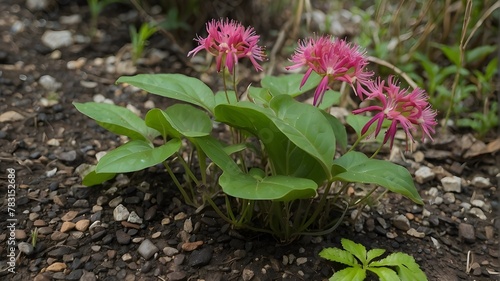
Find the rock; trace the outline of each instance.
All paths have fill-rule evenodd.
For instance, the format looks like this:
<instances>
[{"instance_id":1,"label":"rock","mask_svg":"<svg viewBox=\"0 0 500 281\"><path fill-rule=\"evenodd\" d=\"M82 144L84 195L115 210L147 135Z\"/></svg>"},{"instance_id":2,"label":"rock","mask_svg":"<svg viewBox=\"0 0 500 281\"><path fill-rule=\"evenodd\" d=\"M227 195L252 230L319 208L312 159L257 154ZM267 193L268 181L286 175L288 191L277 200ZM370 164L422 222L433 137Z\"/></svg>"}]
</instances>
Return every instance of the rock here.
<instances>
[{"instance_id":1,"label":"rock","mask_svg":"<svg viewBox=\"0 0 500 281\"><path fill-rule=\"evenodd\" d=\"M127 220L127 222L132 223L138 224L142 224L143 221L141 217L139 217L135 211L132 211L128 217Z\"/></svg>"},{"instance_id":2,"label":"rock","mask_svg":"<svg viewBox=\"0 0 500 281\"><path fill-rule=\"evenodd\" d=\"M176 221L185 219L188 216L183 212L181 212L179 213L174 216L174 220Z\"/></svg>"},{"instance_id":3,"label":"rock","mask_svg":"<svg viewBox=\"0 0 500 281\"><path fill-rule=\"evenodd\" d=\"M77 269L72 271L67 275L66 274L65 280L82 280L80 279L83 273L83 270L81 269Z\"/></svg>"},{"instance_id":4,"label":"rock","mask_svg":"<svg viewBox=\"0 0 500 281\"><path fill-rule=\"evenodd\" d=\"M469 243L474 243L476 239L475 235L475 231L473 226L469 224L465 223L460 223L458 228L459 234L459 236L464 242Z\"/></svg>"},{"instance_id":5,"label":"rock","mask_svg":"<svg viewBox=\"0 0 500 281\"><path fill-rule=\"evenodd\" d=\"M75 15L65 16L61 16L60 19L60 23L66 25L75 25L81 23L82 17L81 19L81 15L77 14L73 14Z\"/></svg>"},{"instance_id":6,"label":"rock","mask_svg":"<svg viewBox=\"0 0 500 281\"><path fill-rule=\"evenodd\" d=\"M296 262L297 266L300 266L306 263L309 260L305 257L300 257L296 259Z\"/></svg>"},{"instance_id":7,"label":"rock","mask_svg":"<svg viewBox=\"0 0 500 281\"><path fill-rule=\"evenodd\" d=\"M116 233L116 238L118 243L124 245L125 245L129 244L131 240L131 236L123 231L121 230L117 230Z\"/></svg>"},{"instance_id":8,"label":"rock","mask_svg":"<svg viewBox=\"0 0 500 281\"><path fill-rule=\"evenodd\" d=\"M425 233L421 232L419 232L413 228L410 228L407 232L408 235L419 238L423 238L425 237Z\"/></svg>"},{"instance_id":9,"label":"rock","mask_svg":"<svg viewBox=\"0 0 500 281\"><path fill-rule=\"evenodd\" d=\"M65 222L73 220L78 214L78 211L70 211L68 212L64 215L61 217L62 222L63 221L67 221Z\"/></svg>"},{"instance_id":10,"label":"rock","mask_svg":"<svg viewBox=\"0 0 500 281\"><path fill-rule=\"evenodd\" d=\"M80 281L97 281L97 278L93 272L89 272L85 270L83 270L83 273L80 279Z\"/></svg>"},{"instance_id":11,"label":"rock","mask_svg":"<svg viewBox=\"0 0 500 281\"><path fill-rule=\"evenodd\" d=\"M86 219L84 219L79 221L75 224L75 228L79 231L81 231L83 232L87 230L90 224L90 220Z\"/></svg>"},{"instance_id":12,"label":"rock","mask_svg":"<svg viewBox=\"0 0 500 281\"><path fill-rule=\"evenodd\" d=\"M170 247L166 246L168 247L163 248L163 253L167 256L171 257L179 253L179 250L175 249L177 248Z\"/></svg>"},{"instance_id":13,"label":"rock","mask_svg":"<svg viewBox=\"0 0 500 281\"><path fill-rule=\"evenodd\" d=\"M403 215L398 215L398 216L394 218L392 224L393 222L394 227L396 227L396 228L404 231L408 231L410 229L410 225L409 221L407 217Z\"/></svg>"},{"instance_id":14,"label":"rock","mask_svg":"<svg viewBox=\"0 0 500 281\"><path fill-rule=\"evenodd\" d=\"M62 84L59 82L53 77L49 75L44 75L39 78L39 84L46 90L50 92L55 92L61 88Z\"/></svg>"},{"instance_id":15,"label":"rock","mask_svg":"<svg viewBox=\"0 0 500 281\"><path fill-rule=\"evenodd\" d=\"M242 278L244 281L248 281L252 279L253 278L255 274L254 271L248 268L244 268L242 272Z\"/></svg>"},{"instance_id":16,"label":"rock","mask_svg":"<svg viewBox=\"0 0 500 281\"><path fill-rule=\"evenodd\" d=\"M474 207L469 210L470 215L471 214L472 214L476 215L479 218L483 220L486 220L487 218L484 213L480 208Z\"/></svg>"},{"instance_id":17,"label":"rock","mask_svg":"<svg viewBox=\"0 0 500 281\"><path fill-rule=\"evenodd\" d=\"M461 178L454 176L452 177L448 176L441 179L441 183L443 187L443 190L447 192L453 192L460 193L461 191Z\"/></svg>"},{"instance_id":18,"label":"rock","mask_svg":"<svg viewBox=\"0 0 500 281\"><path fill-rule=\"evenodd\" d=\"M26 239L27 235L25 231L20 229L16 229L15 232L15 236L16 240L22 240Z\"/></svg>"},{"instance_id":19,"label":"rock","mask_svg":"<svg viewBox=\"0 0 500 281\"><path fill-rule=\"evenodd\" d=\"M20 251L21 252L28 256L34 253L34 246L33 248L32 244L25 242L19 242L17 246Z\"/></svg>"},{"instance_id":20,"label":"rock","mask_svg":"<svg viewBox=\"0 0 500 281\"><path fill-rule=\"evenodd\" d=\"M185 220L184 223L183 227L184 231L188 232L186 233L191 233L193 230L193 226L191 218L189 218Z\"/></svg>"},{"instance_id":21,"label":"rock","mask_svg":"<svg viewBox=\"0 0 500 281\"><path fill-rule=\"evenodd\" d=\"M144 216L144 220L149 221L153 219L156 213L158 207L156 206L158 205L155 205L151 207L145 212Z\"/></svg>"},{"instance_id":22,"label":"rock","mask_svg":"<svg viewBox=\"0 0 500 281\"><path fill-rule=\"evenodd\" d=\"M15 111L9 111L2 113L0 116L0 122L13 122L23 120L25 117L19 113Z\"/></svg>"},{"instance_id":23,"label":"rock","mask_svg":"<svg viewBox=\"0 0 500 281\"><path fill-rule=\"evenodd\" d=\"M454 193L448 192L444 194L443 195L443 200L446 204L450 204L455 202L456 199Z\"/></svg>"},{"instance_id":24,"label":"rock","mask_svg":"<svg viewBox=\"0 0 500 281\"><path fill-rule=\"evenodd\" d=\"M204 249L198 250L193 251L189 257L188 261L188 265L192 267L198 267L206 265L209 263L212 257L213 253L213 249L210 247L205 247Z\"/></svg>"},{"instance_id":25,"label":"rock","mask_svg":"<svg viewBox=\"0 0 500 281\"><path fill-rule=\"evenodd\" d=\"M115 221L122 221L127 220L130 214L127 208L125 207L121 204L119 204L113 211L113 216Z\"/></svg>"},{"instance_id":26,"label":"rock","mask_svg":"<svg viewBox=\"0 0 500 281\"><path fill-rule=\"evenodd\" d=\"M472 179L472 185L478 188L487 188L491 186L491 183L489 178L479 177L481 176L477 176Z\"/></svg>"},{"instance_id":27,"label":"rock","mask_svg":"<svg viewBox=\"0 0 500 281\"><path fill-rule=\"evenodd\" d=\"M119 196L115 198L113 198L113 199L109 201L108 205L113 208L117 207L119 204L123 202L123 197ZM101 205L104 203L104 202L105 201L102 201L96 204ZM100 203L102 204L99 204Z\"/></svg>"},{"instance_id":28,"label":"rock","mask_svg":"<svg viewBox=\"0 0 500 281\"><path fill-rule=\"evenodd\" d=\"M72 45L74 41L73 40L72 34L71 32L67 30L57 31L48 30L42 35L41 39L43 44L53 50L63 47L66 47Z\"/></svg>"},{"instance_id":29,"label":"rock","mask_svg":"<svg viewBox=\"0 0 500 281\"><path fill-rule=\"evenodd\" d=\"M438 196L439 192L438 188L434 187L432 187L427 191L429 192L427 192L429 196L434 197Z\"/></svg>"},{"instance_id":30,"label":"rock","mask_svg":"<svg viewBox=\"0 0 500 281\"><path fill-rule=\"evenodd\" d=\"M140 245L137 251L138 251L141 256L145 259L147 260L151 258L153 255L159 251L158 247L149 240L147 239L145 239Z\"/></svg>"},{"instance_id":31,"label":"rock","mask_svg":"<svg viewBox=\"0 0 500 281\"><path fill-rule=\"evenodd\" d=\"M56 155L57 159L68 162L73 162L77 157L77 153L75 150L71 150L71 151L56 153Z\"/></svg>"},{"instance_id":32,"label":"rock","mask_svg":"<svg viewBox=\"0 0 500 281\"><path fill-rule=\"evenodd\" d=\"M34 226L37 227L42 227L47 225L45 221L40 219L36 220L33 223Z\"/></svg>"},{"instance_id":33,"label":"rock","mask_svg":"<svg viewBox=\"0 0 500 281\"><path fill-rule=\"evenodd\" d=\"M422 184L432 180L435 178L435 174L430 168L426 166L421 166L415 173L415 179L418 183Z\"/></svg>"},{"instance_id":34,"label":"rock","mask_svg":"<svg viewBox=\"0 0 500 281\"><path fill-rule=\"evenodd\" d=\"M129 253L125 253L121 258L124 262L128 262L132 260L133 259L131 254Z\"/></svg>"},{"instance_id":35,"label":"rock","mask_svg":"<svg viewBox=\"0 0 500 281\"><path fill-rule=\"evenodd\" d=\"M52 233L50 238L51 238L52 241L61 241L67 238L69 235L68 233L64 233L59 231L56 231Z\"/></svg>"},{"instance_id":36,"label":"rock","mask_svg":"<svg viewBox=\"0 0 500 281\"><path fill-rule=\"evenodd\" d=\"M26 3L26 7L31 11L39 11L46 10L49 8L50 0L27 0Z\"/></svg>"},{"instance_id":37,"label":"rock","mask_svg":"<svg viewBox=\"0 0 500 281\"><path fill-rule=\"evenodd\" d=\"M201 241L196 241L194 242L187 242L183 244L182 243L181 249L185 251L190 252L197 249L198 248L205 242Z\"/></svg>"},{"instance_id":38,"label":"rock","mask_svg":"<svg viewBox=\"0 0 500 281\"><path fill-rule=\"evenodd\" d=\"M49 271L58 272L62 271L67 268L66 264L61 262L56 262L48 266L46 270Z\"/></svg>"}]
</instances>

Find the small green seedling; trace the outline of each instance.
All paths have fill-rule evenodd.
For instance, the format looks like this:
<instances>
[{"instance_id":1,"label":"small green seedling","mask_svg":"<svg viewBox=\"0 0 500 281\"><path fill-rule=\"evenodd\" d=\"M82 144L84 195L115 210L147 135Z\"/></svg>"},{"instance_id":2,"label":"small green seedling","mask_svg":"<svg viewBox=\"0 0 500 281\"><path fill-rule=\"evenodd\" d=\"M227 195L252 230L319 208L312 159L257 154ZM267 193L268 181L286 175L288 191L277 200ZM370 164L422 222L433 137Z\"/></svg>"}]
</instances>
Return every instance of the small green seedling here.
<instances>
[{"instance_id":1,"label":"small green seedling","mask_svg":"<svg viewBox=\"0 0 500 281\"><path fill-rule=\"evenodd\" d=\"M31 243L33 247L36 247L38 236L38 228L35 228L35 229L31 231Z\"/></svg>"},{"instance_id":2,"label":"small green seedling","mask_svg":"<svg viewBox=\"0 0 500 281\"><path fill-rule=\"evenodd\" d=\"M322 258L350 266L335 273L329 280L332 281L339 281L343 280L360 281L365 280L367 274L367 270L373 272L379 277L380 281L395 281L399 280L410 281L426 281L427 279L425 274L420 268L412 256L401 252L393 253L382 259L374 260L385 253L385 249L372 249L367 252L364 246L344 238L340 241L345 250L337 248L327 248L322 250L319 254Z\"/></svg>"},{"instance_id":3,"label":"small green seedling","mask_svg":"<svg viewBox=\"0 0 500 281\"><path fill-rule=\"evenodd\" d=\"M157 31L157 27L150 23L146 22L141 25L138 31L134 25L129 25L129 29L132 45L132 58L134 65L139 58L141 58L148 39Z\"/></svg>"}]
</instances>

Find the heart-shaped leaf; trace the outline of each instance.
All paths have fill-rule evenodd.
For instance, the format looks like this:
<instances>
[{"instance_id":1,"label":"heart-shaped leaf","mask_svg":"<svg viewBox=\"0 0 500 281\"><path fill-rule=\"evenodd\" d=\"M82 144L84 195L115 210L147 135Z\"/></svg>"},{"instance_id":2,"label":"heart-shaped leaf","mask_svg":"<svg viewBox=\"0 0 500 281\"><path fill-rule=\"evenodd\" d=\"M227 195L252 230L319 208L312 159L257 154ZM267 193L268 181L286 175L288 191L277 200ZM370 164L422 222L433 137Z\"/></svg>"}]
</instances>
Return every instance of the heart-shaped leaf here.
<instances>
[{"instance_id":1,"label":"heart-shaped leaf","mask_svg":"<svg viewBox=\"0 0 500 281\"><path fill-rule=\"evenodd\" d=\"M116 83L127 83L151 93L170 98L187 102L201 107L212 113L215 106L214 94L211 89L204 83L198 79L180 74L139 74L134 76L123 76L118 79Z\"/></svg>"},{"instance_id":2,"label":"heart-shaped leaf","mask_svg":"<svg viewBox=\"0 0 500 281\"><path fill-rule=\"evenodd\" d=\"M353 151L345 154L341 157L335 160L332 169L333 180L338 180L346 182L354 182L375 184L386 188L393 192L401 194L419 204L424 204L414 185L413 179L407 169L399 165L387 161L369 158L363 153Z\"/></svg>"},{"instance_id":3,"label":"heart-shaped leaf","mask_svg":"<svg viewBox=\"0 0 500 281\"><path fill-rule=\"evenodd\" d=\"M212 123L209 116L203 111L188 104L176 104L169 107L165 110L166 115L164 115L174 129L184 136L189 137L194 137L205 136L210 134L212 130Z\"/></svg>"},{"instance_id":4,"label":"heart-shaped leaf","mask_svg":"<svg viewBox=\"0 0 500 281\"><path fill-rule=\"evenodd\" d=\"M84 103L77 103L73 103L77 110L95 120L99 125L116 134L128 136L131 140L150 140L150 141L160 134L158 131L146 126L145 122L131 111L125 108L111 104L90 102Z\"/></svg>"},{"instance_id":5,"label":"heart-shaped leaf","mask_svg":"<svg viewBox=\"0 0 500 281\"><path fill-rule=\"evenodd\" d=\"M181 148L181 141L178 139L173 139L158 147L154 147L149 143L144 141L138 140L131 141L109 152L101 158L96 168L96 172L101 173L123 173L141 170L158 164L164 161Z\"/></svg>"},{"instance_id":6,"label":"heart-shaped leaf","mask_svg":"<svg viewBox=\"0 0 500 281\"><path fill-rule=\"evenodd\" d=\"M145 121L146 125L159 131L161 135L165 138L168 136L171 136L177 138L181 138L181 134L176 130L172 126L167 118L167 114L162 110L158 108L153 108L147 113L145 117Z\"/></svg>"}]
</instances>

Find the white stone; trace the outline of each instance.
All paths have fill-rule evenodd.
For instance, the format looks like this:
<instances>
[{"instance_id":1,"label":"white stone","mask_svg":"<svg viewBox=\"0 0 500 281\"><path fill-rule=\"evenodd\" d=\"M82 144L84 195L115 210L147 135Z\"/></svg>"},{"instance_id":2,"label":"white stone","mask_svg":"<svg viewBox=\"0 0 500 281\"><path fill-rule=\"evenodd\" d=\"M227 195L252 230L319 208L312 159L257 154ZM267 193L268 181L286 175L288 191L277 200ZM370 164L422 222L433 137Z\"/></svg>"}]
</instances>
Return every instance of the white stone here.
<instances>
[{"instance_id":1,"label":"white stone","mask_svg":"<svg viewBox=\"0 0 500 281\"><path fill-rule=\"evenodd\" d=\"M296 259L296 262L297 266L301 266L301 265L306 263L309 260L305 257L300 257Z\"/></svg>"},{"instance_id":2,"label":"white stone","mask_svg":"<svg viewBox=\"0 0 500 281\"><path fill-rule=\"evenodd\" d=\"M61 88L62 84L58 82L57 82L55 78L49 75L44 75L40 77L39 82L42 87L46 90L52 92L54 92Z\"/></svg>"},{"instance_id":3,"label":"white stone","mask_svg":"<svg viewBox=\"0 0 500 281\"><path fill-rule=\"evenodd\" d=\"M72 25L81 23L82 17L81 19L81 15L77 14L73 14L75 15L65 16L61 16L60 19L61 24L63 24Z\"/></svg>"},{"instance_id":4,"label":"white stone","mask_svg":"<svg viewBox=\"0 0 500 281\"><path fill-rule=\"evenodd\" d=\"M472 183L475 187L482 188L486 188L491 186L491 183L489 178L479 177L481 176L477 176L472 179Z\"/></svg>"},{"instance_id":5,"label":"white stone","mask_svg":"<svg viewBox=\"0 0 500 281\"><path fill-rule=\"evenodd\" d=\"M438 188L434 187L431 187L428 191L428 195L432 197L436 197L437 196L439 192Z\"/></svg>"},{"instance_id":6,"label":"white stone","mask_svg":"<svg viewBox=\"0 0 500 281\"><path fill-rule=\"evenodd\" d=\"M50 0L27 0L26 3L27 8L31 11L36 11L47 10L49 7Z\"/></svg>"},{"instance_id":7,"label":"white stone","mask_svg":"<svg viewBox=\"0 0 500 281\"><path fill-rule=\"evenodd\" d=\"M41 36L42 43L53 50L63 47L66 47L72 45L74 41L73 40L72 34L69 30L55 31L48 30Z\"/></svg>"},{"instance_id":8,"label":"white stone","mask_svg":"<svg viewBox=\"0 0 500 281\"><path fill-rule=\"evenodd\" d=\"M143 221L141 217L139 217L137 213L135 211L131 211L127 219L128 222L138 224L142 224Z\"/></svg>"},{"instance_id":9,"label":"white stone","mask_svg":"<svg viewBox=\"0 0 500 281\"><path fill-rule=\"evenodd\" d=\"M119 204L113 211L113 216L115 221L122 221L127 220L128 216L129 218L130 213L126 207L121 204Z\"/></svg>"},{"instance_id":10,"label":"white stone","mask_svg":"<svg viewBox=\"0 0 500 281\"><path fill-rule=\"evenodd\" d=\"M408 235L419 238L423 238L425 237L425 233L421 232L419 232L415 229L414 228L410 228L407 232Z\"/></svg>"},{"instance_id":11,"label":"white stone","mask_svg":"<svg viewBox=\"0 0 500 281\"><path fill-rule=\"evenodd\" d=\"M441 179L441 183L443 187L444 191L449 192L455 192L460 193L461 191L461 180L460 178L456 176L450 177L449 176Z\"/></svg>"},{"instance_id":12,"label":"white stone","mask_svg":"<svg viewBox=\"0 0 500 281\"><path fill-rule=\"evenodd\" d=\"M480 208L474 207L470 209L469 213L472 214L476 215L479 218L483 220L486 220L487 218L484 213Z\"/></svg>"},{"instance_id":13,"label":"white stone","mask_svg":"<svg viewBox=\"0 0 500 281\"><path fill-rule=\"evenodd\" d=\"M425 166L421 166L415 173L415 179L418 183L422 184L426 182L430 181L435 178L435 174L429 167Z\"/></svg>"}]
</instances>

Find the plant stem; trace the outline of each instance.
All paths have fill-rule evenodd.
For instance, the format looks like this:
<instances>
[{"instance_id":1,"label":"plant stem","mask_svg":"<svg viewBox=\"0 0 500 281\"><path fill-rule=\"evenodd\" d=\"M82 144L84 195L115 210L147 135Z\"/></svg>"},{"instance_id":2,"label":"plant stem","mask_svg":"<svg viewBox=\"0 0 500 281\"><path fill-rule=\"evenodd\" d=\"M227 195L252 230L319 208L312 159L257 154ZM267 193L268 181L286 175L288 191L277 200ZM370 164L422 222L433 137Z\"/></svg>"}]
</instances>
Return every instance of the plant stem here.
<instances>
[{"instance_id":1,"label":"plant stem","mask_svg":"<svg viewBox=\"0 0 500 281\"><path fill-rule=\"evenodd\" d=\"M182 186L171 169L164 160L163 162L162 162L173 181L176 186L177 186L183 197L185 201L188 205L195 206L195 205Z\"/></svg>"}]
</instances>

